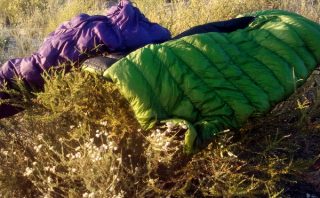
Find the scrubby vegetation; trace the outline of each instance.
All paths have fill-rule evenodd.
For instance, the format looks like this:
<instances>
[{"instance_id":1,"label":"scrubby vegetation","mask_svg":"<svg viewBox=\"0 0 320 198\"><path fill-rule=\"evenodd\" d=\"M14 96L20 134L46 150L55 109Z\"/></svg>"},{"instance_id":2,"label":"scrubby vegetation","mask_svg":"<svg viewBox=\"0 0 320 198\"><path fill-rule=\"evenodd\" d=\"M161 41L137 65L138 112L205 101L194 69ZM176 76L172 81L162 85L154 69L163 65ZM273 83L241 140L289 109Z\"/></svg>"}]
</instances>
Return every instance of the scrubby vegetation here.
<instances>
[{"instance_id":1,"label":"scrubby vegetation","mask_svg":"<svg viewBox=\"0 0 320 198\"><path fill-rule=\"evenodd\" d=\"M265 117L251 119L240 131L224 131L204 150L192 156L186 156L182 151L182 142L185 126L168 123L148 131L141 130L125 100L113 85L103 80L74 68L73 72L66 74L62 72L51 76L46 76L45 92L31 94L23 90L11 94L22 95L15 103L27 109L16 116L0 121L0 197L231 197L318 197L320 190L319 177L320 131L320 102L319 73L315 72L304 86L297 90L293 96L279 105ZM104 1L63 0L59 1L43 0L24 1L16 0L8 1L0 0L0 20L3 25L0 34L0 63L9 58L27 55L34 51L47 33L51 31L60 23L80 12L95 14L104 14ZM167 27L175 34L195 25L207 22L231 18L243 13L262 9L281 8L299 13L315 21L320 22L320 6L317 1L305 0L206 0L174 1L170 4L157 0L135 0L136 4L150 19Z\"/></svg>"}]
</instances>

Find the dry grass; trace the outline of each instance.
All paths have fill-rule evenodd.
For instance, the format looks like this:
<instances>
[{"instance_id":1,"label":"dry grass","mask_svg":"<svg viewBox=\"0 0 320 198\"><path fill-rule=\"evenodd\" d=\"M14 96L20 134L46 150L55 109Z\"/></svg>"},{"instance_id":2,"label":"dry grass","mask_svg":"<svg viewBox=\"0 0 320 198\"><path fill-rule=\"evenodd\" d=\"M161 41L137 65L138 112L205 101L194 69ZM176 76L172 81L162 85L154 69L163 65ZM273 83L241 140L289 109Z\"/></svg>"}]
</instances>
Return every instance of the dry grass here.
<instances>
[{"instance_id":1,"label":"dry grass","mask_svg":"<svg viewBox=\"0 0 320 198\"><path fill-rule=\"evenodd\" d=\"M311 168L320 155L319 87L319 74L314 74L304 86L293 96L279 105L266 117L249 121L241 130L220 134L208 148L193 156L186 156L181 152L184 126L169 123L149 131L142 131L136 121L126 102L115 88L101 79L76 70L68 74L60 73L47 77L45 91L33 97L24 92L24 100L17 104L27 107L26 111L14 117L0 121L0 197L223 197L281 197L298 196L305 197L307 193L316 195L317 172ZM246 0L215 0L211 1L199 0L192 0L187 3L176 1L170 6L155 0L136 0L135 2L152 21L158 22L167 27L175 34L195 25L213 21L231 18L245 12L270 8L281 8L297 12L319 22L319 5L306 0L297 1L281 0L258 1ZM104 11L95 7L85 5L79 0L71 2L68 8L43 16L48 17L38 37L40 38L59 23L81 11L92 13ZM59 9L61 5L51 3L52 10ZM4 39L0 38L0 50L5 47ZM39 14L29 20L40 21ZM24 49L21 54L29 54L31 49ZM22 43L27 41L17 34ZM26 35L33 35L32 31L27 31ZM1 57L7 58L0 51Z\"/></svg>"}]
</instances>

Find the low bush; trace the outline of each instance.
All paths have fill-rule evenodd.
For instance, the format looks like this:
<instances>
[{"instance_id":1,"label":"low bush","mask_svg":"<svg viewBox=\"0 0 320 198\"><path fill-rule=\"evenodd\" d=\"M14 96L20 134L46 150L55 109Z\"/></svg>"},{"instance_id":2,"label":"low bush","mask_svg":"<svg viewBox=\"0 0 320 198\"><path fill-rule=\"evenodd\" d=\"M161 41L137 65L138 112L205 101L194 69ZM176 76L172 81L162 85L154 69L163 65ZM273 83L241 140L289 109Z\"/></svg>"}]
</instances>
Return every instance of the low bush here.
<instances>
[{"instance_id":1,"label":"low bush","mask_svg":"<svg viewBox=\"0 0 320 198\"><path fill-rule=\"evenodd\" d=\"M14 104L25 107L25 111L13 117L0 120L0 197L157 197L274 197L311 196L316 193L317 175L312 168L320 153L319 112L319 81L317 73L313 74L306 84L287 100L280 104L265 117L252 119L239 131L224 131L204 150L192 156L187 156L182 152L185 127L183 123L177 125L166 123L146 132L141 129L129 107L127 102L113 85L105 80L74 68L71 73L60 72L45 77L46 81L44 92L38 93L30 93L21 87L20 92L11 93L24 96L12 101ZM145 0L135 0L136 5L153 21L158 22L167 27L175 34L195 25L213 21L231 18L243 13L261 9L278 8L294 11L304 15L319 22L319 7L316 1L301 1L271 0L267 1L237 0L227 1L223 0L207 1L203 0L177 1L167 5L165 1ZM102 14L103 8L92 6L98 2L85 4L80 0L70 1L69 7L58 10L41 31L52 30L59 23L77 13L93 10Z\"/></svg>"}]
</instances>

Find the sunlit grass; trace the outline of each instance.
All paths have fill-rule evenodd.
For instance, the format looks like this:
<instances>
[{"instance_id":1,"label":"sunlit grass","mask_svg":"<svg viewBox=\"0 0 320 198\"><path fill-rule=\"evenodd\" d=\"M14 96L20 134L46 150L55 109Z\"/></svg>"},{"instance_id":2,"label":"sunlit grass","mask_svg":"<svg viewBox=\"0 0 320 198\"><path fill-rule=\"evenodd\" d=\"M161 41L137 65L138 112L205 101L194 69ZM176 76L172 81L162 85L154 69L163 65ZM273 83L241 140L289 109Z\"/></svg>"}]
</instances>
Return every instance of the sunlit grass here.
<instances>
[{"instance_id":1,"label":"sunlit grass","mask_svg":"<svg viewBox=\"0 0 320 198\"><path fill-rule=\"evenodd\" d=\"M167 123L149 131L141 130L126 101L113 84L74 68L70 74L58 73L46 77L45 92L28 95L24 90L24 98L16 104L24 106L28 109L14 117L0 120L0 197L161 197L202 197L206 196L217 197L282 197L294 192L296 184L305 184L305 173L317 158L320 152L319 115L319 86L313 82L319 81L317 75L313 75L304 87L300 88L295 95L277 106L270 114L263 118L251 120L239 131L229 131L218 136L215 141L204 150L193 156L186 156L182 151L182 141L185 128L184 124L176 125ZM319 4L307 4L308 1L271 0L267 1L237 0L222 0L208 1L204 0L176 1L170 5L154 0L136 0L135 2L151 21L157 22L170 29L174 35L195 25L231 18L243 13L261 9L280 8L297 12L311 19L319 22ZM29 21L43 21L38 23L43 25L36 34L28 25L18 24L18 28L23 27L27 36L23 37L18 32L13 36L21 42L10 56L26 55L37 48L28 45L33 42L27 39L33 36L39 40L60 23L80 12L95 13L103 13L105 9L93 3L85 4L80 0L76 0L65 6L50 2L49 8L56 11L44 15L34 14ZM0 38L0 51L6 46L4 39ZM17 20L24 15L15 12ZM311 190L310 184L306 190Z\"/></svg>"}]
</instances>

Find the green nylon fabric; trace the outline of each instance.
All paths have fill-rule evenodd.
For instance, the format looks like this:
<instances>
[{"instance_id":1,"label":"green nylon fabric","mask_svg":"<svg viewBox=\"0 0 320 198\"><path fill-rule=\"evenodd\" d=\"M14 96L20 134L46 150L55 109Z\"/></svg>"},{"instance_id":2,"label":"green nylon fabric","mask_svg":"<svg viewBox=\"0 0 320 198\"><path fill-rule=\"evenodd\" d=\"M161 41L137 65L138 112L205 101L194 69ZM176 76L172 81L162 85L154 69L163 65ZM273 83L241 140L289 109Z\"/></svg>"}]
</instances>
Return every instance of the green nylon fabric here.
<instances>
[{"instance_id":1,"label":"green nylon fabric","mask_svg":"<svg viewBox=\"0 0 320 198\"><path fill-rule=\"evenodd\" d=\"M115 83L123 95L129 102L141 126L146 129L153 127L157 122L170 119L175 120L184 120L189 127L185 137L185 151L191 153L206 145L219 132L229 128L239 128L251 116L256 116L264 114L269 111L272 107L292 94L296 88L302 84L320 61L320 25L296 14L278 10L271 10L248 14L257 17L246 29L242 29L229 33L209 33L194 35L160 44L149 45L130 54L116 63L104 72L103 76Z\"/></svg>"}]
</instances>

